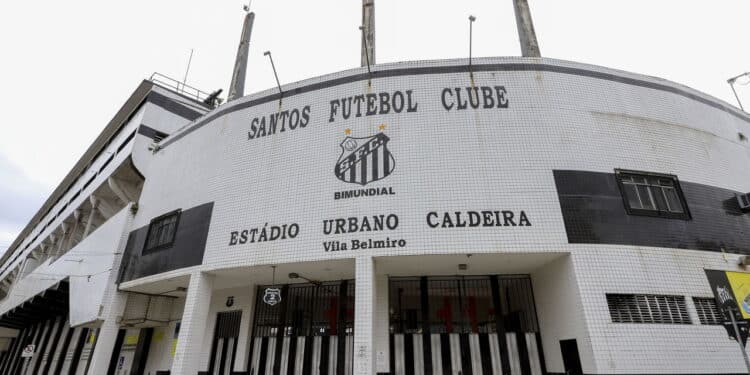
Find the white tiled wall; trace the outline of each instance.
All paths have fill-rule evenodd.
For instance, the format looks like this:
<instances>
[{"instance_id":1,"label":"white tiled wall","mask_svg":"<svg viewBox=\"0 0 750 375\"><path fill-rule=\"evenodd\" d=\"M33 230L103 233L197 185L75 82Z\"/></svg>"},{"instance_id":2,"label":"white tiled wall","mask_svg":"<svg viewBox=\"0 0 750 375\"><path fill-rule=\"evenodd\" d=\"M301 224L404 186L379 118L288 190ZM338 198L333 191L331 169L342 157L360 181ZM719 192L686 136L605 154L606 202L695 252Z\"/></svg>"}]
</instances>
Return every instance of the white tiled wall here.
<instances>
[{"instance_id":1,"label":"white tiled wall","mask_svg":"<svg viewBox=\"0 0 750 375\"><path fill-rule=\"evenodd\" d=\"M211 201L215 202L203 266L207 270L356 257L358 270L369 257L429 254L478 253L571 252L568 256L532 271L548 370L562 371L558 340L577 338L585 372L598 373L701 372L740 372L744 368L721 327L705 327L695 323L689 326L612 324L607 309L605 292L679 294L687 297L710 295L703 268L732 269L737 257L707 252L634 247L568 245L552 173L553 169L572 169L612 173L615 167L676 174L679 180L750 192L748 144L738 139L739 131L750 136L750 122L730 113L672 92L567 73L504 70L474 73L476 85L505 85L510 108L445 111L440 102L442 88L465 87L471 85L467 72L393 77L348 83L294 96L295 88L364 72L360 68L286 86L281 111L311 106L308 126L249 141L248 134L252 118L278 112L279 102L274 101L231 112L231 108L275 92L269 91L246 97L214 111L224 113L153 155L134 227L144 226L154 217L177 208L185 209ZM392 175L366 187L392 187L397 195L339 200L333 200L334 192L359 188L338 180L333 172L347 128L355 138L376 135L382 124L397 165ZM329 101L355 95L412 90L419 111L329 121ZM425 222L429 211L448 212L467 210L524 210L533 226L525 227L431 229ZM391 213L399 215L399 228L393 231L324 236L323 220ZM294 239L229 246L231 231L293 223L300 225L299 235ZM683 86L658 79L574 63L543 59L539 63L580 69L657 84L724 106L728 105ZM332 252L324 252L322 242L335 239L343 241L371 238L406 239L405 248ZM466 61L397 63L376 67L378 71L401 68L459 65ZM475 64L530 62L518 58L475 59ZM376 309L368 308L356 321L371 321ZM367 290L357 290L357 300L371 300ZM375 357L364 365L383 369ZM357 338L357 345L367 345L371 338ZM358 280L356 285L369 288L372 283Z\"/></svg>"}]
</instances>

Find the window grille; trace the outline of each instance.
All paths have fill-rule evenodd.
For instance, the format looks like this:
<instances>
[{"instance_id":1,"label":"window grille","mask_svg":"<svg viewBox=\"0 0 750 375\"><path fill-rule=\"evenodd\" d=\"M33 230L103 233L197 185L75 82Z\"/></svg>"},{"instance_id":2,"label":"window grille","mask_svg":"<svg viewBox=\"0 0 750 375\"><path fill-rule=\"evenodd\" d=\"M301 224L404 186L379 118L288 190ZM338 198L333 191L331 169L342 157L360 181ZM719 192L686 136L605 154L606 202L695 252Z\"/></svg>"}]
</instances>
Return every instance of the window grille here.
<instances>
[{"instance_id":1,"label":"window grille","mask_svg":"<svg viewBox=\"0 0 750 375\"><path fill-rule=\"evenodd\" d=\"M694 304L701 324L708 325L722 325L723 319L722 314L718 307L714 298L693 297Z\"/></svg>"},{"instance_id":2,"label":"window grille","mask_svg":"<svg viewBox=\"0 0 750 375\"><path fill-rule=\"evenodd\" d=\"M612 294L607 294L606 296L612 321L614 323L642 323L665 324L692 324L689 316L687 310L684 296L654 295Z\"/></svg>"},{"instance_id":3,"label":"window grille","mask_svg":"<svg viewBox=\"0 0 750 375\"><path fill-rule=\"evenodd\" d=\"M690 219L690 217L683 194L676 176L664 175L642 172L618 171L616 175L626 209L629 214L638 215L667 217L671 218Z\"/></svg>"},{"instance_id":4,"label":"window grille","mask_svg":"<svg viewBox=\"0 0 750 375\"><path fill-rule=\"evenodd\" d=\"M150 224L146 241L144 252L155 250L163 248L171 247L174 241L179 220L180 210L177 210L153 219Z\"/></svg>"}]
</instances>

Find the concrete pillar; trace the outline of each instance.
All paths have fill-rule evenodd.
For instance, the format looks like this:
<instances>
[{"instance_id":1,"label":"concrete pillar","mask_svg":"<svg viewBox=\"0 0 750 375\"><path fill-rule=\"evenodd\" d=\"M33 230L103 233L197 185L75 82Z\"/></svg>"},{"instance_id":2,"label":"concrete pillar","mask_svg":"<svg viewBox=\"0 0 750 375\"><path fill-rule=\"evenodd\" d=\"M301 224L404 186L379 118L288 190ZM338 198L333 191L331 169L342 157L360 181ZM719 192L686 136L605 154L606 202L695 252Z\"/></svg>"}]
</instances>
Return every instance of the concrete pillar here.
<instances>
[{"instance_id":1,"label":"concrete pillar","mask_svg":"<svg viewBox=\"0 0 750 375\"><path fill-rule=\"evenodd\" d=\"M107 374L108 368L118 332L120 327L117 322L118 318L123 315L124 309L127 301L127 297L125 293L116 293L112 300L110 307L107 311L100 328L95 347L91 357L88 374Z\"/></svg>"},{"instance_id":2,"label":"concrete pillar","mask_svg":"<svg viewBox=\"0 0 750 375\"><path fill-rule=\"evenodd\" d=\"M79 229L79 225L81 220L81 211L77 209L73 211L74 220L73 227L69 236L67 242L65 246L65 252L69 251L74 245L73 243L77 233Z\"/></svg>"},{"instance_id":3,"label":"concrete pillar","mask_svg":"<svg viewBox=\"0 0 750 375\"><path fill-rule=\"evenodd\" d=\"M377 373L386 373L390 371L389 324L389 299L388 276L383 274L375 274L375 287L373 291L375 303L374 312L374 337L375 365Z\"/></svg>"},{"instance_id":4,"label":"concrete pillar","mask_svg":"<svg viewBox=\"0 0 750 375\"><path fill-rule=\"evenodd\" d=\"M82 238L85 239L93 228L92 227L92 223L94 219L95 214L96 214L99 203L99 199L98 199L92 195L89 198L91 206L91 210L89 213L88 217Z\"/></svg>"},{"instance_id":5,"label":"concrete pillar","mask_svg":"<svg viewBox=\"0 0 750 375\"><path fill-rule=\"evenodd\" d=\"M375 373L374 348L374 334L375 308L374 303L375 275L374 259L369 256L357 257L355 263L355 310L354 333L354 366L353 373L361 375L370 375Z\"/></svg>"},{"instance_id":6,"label":"concrete pillar","mask_svg":"<svg viewBox=\"0 0 750 375\"><path fill-rule=\"evenodd\" d=\"M55 252L55 259L59 258L62 254L64 251L64 247L67 242L68 235L70 230L69 229L67 225L68 224L62 223L61 227L62 231L62 232L57 248Z\"/></svg>"},{"instance_id":7,"label":"concrete pillar","mask_svg":"<svg viewBox=\"0 0 750 375\"><path fill-rule=\"evenodd\" d=\"M107 180L108 185L122 203L126 205L135 200L134 198L124 182L120 180L110 176Z\"/></svg>"},{"instance_id":8,"label":"concrete pillar","mask_svg":"<svg viewBox=\"0 0 750 375\"><path fill-rule=\"evenodd\" d=\"M172 365L171 374L176 375L192 375L198 373L202 357L207 349L202 346L209 314L210 301L214 280L214 276L195 271L191 276L186 298L176 350Z\"/></svg>"},{"instance_id":9,"label":"concrete pillar","mask_svg":"<svg viewBox=\"0 0 750 375\"><path fill-rule=\"evenodd\" d=\"M249 358L249 350L252 331L252 324L256 297L257 287L253 284L249 289L248 293L250 302L248 307L243 310L241 320L239 334L236 347L236 355L234 371L242 372L247 370Z\"/></svg>"}]
</instances>

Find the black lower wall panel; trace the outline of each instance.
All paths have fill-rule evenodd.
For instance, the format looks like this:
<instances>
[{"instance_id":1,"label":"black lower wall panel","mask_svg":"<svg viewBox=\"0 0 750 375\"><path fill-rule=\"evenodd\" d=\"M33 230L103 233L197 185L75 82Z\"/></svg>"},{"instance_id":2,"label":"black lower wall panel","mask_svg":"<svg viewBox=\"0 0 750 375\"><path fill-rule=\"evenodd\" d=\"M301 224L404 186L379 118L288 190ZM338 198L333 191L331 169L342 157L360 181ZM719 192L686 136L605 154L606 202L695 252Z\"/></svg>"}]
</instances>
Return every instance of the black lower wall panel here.
<instances>
[{"instance_id":1,"label":"black lower wall panel","mask_svg":"<svg viewBox=\"0 0 750 375\"><path fill-rule=\"evenodd\" d=\"M565 170L555 170L553 173L569 243L590 244L612 244L689 249L695 250L720 251L743 254L750 254L750 214L743 213L736 202L735 191L708 185L679 181L692 219L687 220L631 215L626 212L622 196L614 173Z\"/></svg>"},{"instance_id":2,"label":"black lower wall panel","mask_svg":"<svg viewBox=\"0 0 750 375\"><path fill-rule=\"evenodd\" d=\"M182 210L180 216L175 239L171 247L156 250L143 254L146 239L149 225L138 228L130 233L124 254L118 281L123 282L178 269L198 265L202 263L212 214L213 202Z\"/></svg>"}]
</instances>

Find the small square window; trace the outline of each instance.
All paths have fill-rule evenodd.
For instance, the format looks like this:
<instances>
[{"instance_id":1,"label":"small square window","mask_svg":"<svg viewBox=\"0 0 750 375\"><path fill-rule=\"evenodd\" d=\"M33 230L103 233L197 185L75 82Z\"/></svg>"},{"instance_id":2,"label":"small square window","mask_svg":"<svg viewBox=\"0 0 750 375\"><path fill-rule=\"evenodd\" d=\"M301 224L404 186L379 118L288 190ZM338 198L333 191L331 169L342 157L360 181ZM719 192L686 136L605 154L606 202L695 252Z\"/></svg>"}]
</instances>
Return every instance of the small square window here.
<instances>
[{"instance_id":1,"label":"small square window","mask_svg":"<svg viewBox=\"0 0 750 375\"><path fill-rule=\"evenodd\" d=\"M143 252L144 253L170 247L173 245L179 221L181 211L179 209L156 218L152 220L149 226L147 237Z\"/></svg>"},{"instance_id":2,"label":"small square window","mask_svg":"<svg viewBox=\"0 0 750 375\"><path fill-rule=\"evenodd\" d=\"M616 170L615 173L628 214L671 218L687 220L691 219L677 176L651 173L620 170Z\"/></svg>"}]
</instances>

